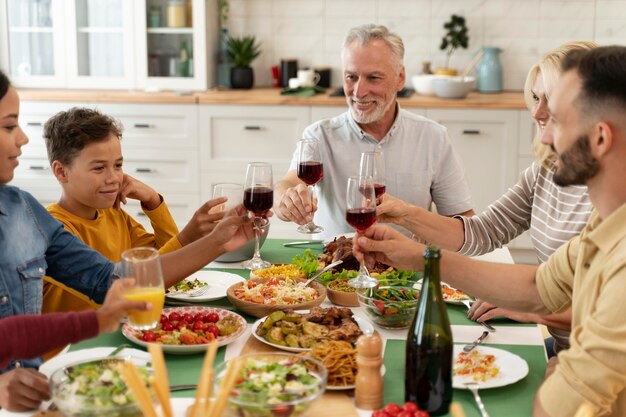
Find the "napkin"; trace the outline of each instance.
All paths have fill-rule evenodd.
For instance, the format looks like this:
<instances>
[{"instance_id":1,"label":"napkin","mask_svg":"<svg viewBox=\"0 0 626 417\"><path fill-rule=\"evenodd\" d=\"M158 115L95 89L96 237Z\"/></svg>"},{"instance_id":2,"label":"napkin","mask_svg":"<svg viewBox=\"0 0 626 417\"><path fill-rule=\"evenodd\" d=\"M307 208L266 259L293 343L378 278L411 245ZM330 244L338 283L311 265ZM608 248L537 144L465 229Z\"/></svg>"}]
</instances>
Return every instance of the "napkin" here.
<instances>
[{"instance_id":1,"label":"napkin","mask_svg":"<svg viewBox=\"0 0 626 417\"><path fill-rule=\"evenodd\" d=\"M327 90L325 88L317 86L307 87L290 88L286 88L281 91L281 95L289 95L307 97L311 97L318 93L323 93Z\"/></svg>"}]
</instances>

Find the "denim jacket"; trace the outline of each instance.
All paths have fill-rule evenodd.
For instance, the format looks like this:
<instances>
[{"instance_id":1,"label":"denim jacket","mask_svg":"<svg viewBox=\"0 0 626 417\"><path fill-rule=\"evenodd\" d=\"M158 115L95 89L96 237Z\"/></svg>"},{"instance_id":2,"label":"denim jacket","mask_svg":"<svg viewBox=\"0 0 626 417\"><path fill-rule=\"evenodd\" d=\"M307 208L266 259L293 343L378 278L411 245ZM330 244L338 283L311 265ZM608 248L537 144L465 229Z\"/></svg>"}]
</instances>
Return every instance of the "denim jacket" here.
<instances>
[{"instance_id":1,"label":"denim jacket","mask_svg":"<svg viewBox=\"0 0 626 417\"><path fill-rule=\"evenodd\" d=\"M102 303L110 285L114 269L114 264L86 245L78 238L64 229L61 223L56 220L28 193L8 185L0 185L0 318L22 314L40 314L42 305L43 275L53 276L58 281L85 294L98 303ZM6 369L0 370L0 374L16 367L38 367L41 363L41 358L15 358ZM0 340L10 337L12 335L0 335Z\"/></svg>"}]
</instances>

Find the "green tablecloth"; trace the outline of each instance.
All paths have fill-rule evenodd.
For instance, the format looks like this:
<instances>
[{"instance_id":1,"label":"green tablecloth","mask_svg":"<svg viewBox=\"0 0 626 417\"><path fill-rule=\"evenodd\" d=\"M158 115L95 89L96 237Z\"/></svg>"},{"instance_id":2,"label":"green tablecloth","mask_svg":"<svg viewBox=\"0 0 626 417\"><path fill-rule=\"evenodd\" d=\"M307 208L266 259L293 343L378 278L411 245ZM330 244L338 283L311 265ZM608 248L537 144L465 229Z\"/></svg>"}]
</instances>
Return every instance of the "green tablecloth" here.
<instances>
[{"instance_id":1,"label":"green tablecloth","mask_svg":"<svg viewBox=\"0 0 626 417\"><path fill-rule=\"evenodd\" d=\"M542 379L546 364L544 346L504 345L500 344L491 346L512 352L522 357L528 362L530 370L529 375L523 380L510 386L481 391L481 395L492 417L519 417L531 415L532 402L534 394ZM387 340L384 359L386 368L384 402L404 403L404 358L405 340ZM203 360L203 354L184 356L166 355L166 364L171 385L197 383ZM293 257L309 247L314 253L320 252L323 247L319 244L286 248L281 245L289 240L267 239L262 249L262 258L274 263L289 263ZM70 351L92 347L115 346L129 342L119 331L112 334L104 334L96 338L70 346ZM467 391L454 390L454 400L461 403L468 417L480 417L471 394ZM479 325L465 318L466 309L462 306L451 305L448 309L451 325ZM235 309L226 298L198 305L207 305L231 309ZM229 268L220 270L238 274L246 279L250 272L243 269L233 269ZM174 397L192 397L195 391L172 392ZM221 347L214 362L218 364L224 360L225 347ZM506 320L496 324L521 326L525 325ZM246 317L250 323L253 317Z\"/></svg>"}]
</instances>

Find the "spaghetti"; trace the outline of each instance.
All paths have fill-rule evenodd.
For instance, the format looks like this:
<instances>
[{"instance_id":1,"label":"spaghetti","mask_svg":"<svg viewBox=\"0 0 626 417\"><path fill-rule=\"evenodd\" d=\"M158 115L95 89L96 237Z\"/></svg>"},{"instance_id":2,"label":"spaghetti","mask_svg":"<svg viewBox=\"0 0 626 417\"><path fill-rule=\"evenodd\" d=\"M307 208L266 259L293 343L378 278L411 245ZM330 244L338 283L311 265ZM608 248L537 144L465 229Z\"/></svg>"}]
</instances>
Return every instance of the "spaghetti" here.
<instances>
[{"instance_id":1,"label":"spaghetti","mask_svg":"<svg viewBox=\"0 0 626 417\"><path fill-rule=\"evenodd\" d=\"M330 341L316 346L312 348L309 354L320 361L327 369L328 374L327 379L327 385L335 387L354 385L356 378L357 369L356 356L356 350L351 343L344 341Z\"/></svg>"}]
</instances>

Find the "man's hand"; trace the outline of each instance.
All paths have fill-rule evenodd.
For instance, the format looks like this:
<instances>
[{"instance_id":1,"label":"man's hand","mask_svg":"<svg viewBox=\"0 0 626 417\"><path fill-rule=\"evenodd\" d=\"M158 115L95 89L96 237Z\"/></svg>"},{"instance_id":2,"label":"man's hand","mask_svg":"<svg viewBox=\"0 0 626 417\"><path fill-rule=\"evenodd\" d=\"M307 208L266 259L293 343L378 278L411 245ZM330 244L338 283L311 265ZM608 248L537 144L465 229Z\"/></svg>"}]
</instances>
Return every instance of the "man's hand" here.
<instances>
[{"instance_id":1,"label":"man's hand","mask_svg":"<svg viewBox=\"0 0 626 417\"><path fill-rule=\"evenodd\" d=\"M119 279L115 281L107 293L106 297L102 306L96 311L99 327L99 332L113 332L117 330L121 319L127 315L132 310L138 310L142 311L152 309L151 304L141 301L132 301L125 299L123 295L134 286L135 280L131 278L129 279Z\"/></svg>"},{"instance_id":2,"label":"man's hand","mask_svg":"<svg viewBox=\"0 0 626 417\"><path fill-rule=\"evenodd\" d=\"M31 368L18 368L0 375L0 407L8 411L21 412L37 409L42 401L50 400L50 395L46 376Z\"/></svg>"},{"instance_id":3,"label":"man's hand","mask_svg":"<svg viewBox=\"0 0 626 417\"><path fill-rule=\"evenodd\" d=\"M422 265L422 254L424 246L412 240L395 230L385 226L374 226L366 230L364 234L357 234L353 242L353 252L356 258L360 261L364 261L368 267L372 267L378 261L395 267L399 269L414 270L420 269Z\"/></svg>"},{"instance_id":4,"label":"man's hand","mask_svg":"<svg viewBox=\"0 0 626 417\"><path fill-rule=\"evenodd\" d=\"M119 209L122 204L127 204L127 198L139 200L144 208L147 210L155 210L162 202L160 195L152 188L127 174L124 174L124 178L114 205L114 209Z\"/></svg>"},{"instance_id":5,"label":"man's hand","mask_svg":"<svg viewBox=\"0 0 626 417\"><path fill-rule=\"evenodd\" d=\"M279 203L275 205L275 211L279 218L286 221L292 221L300 225L306 224L312 220L312 215L317 209L317 202L309 192L308 188L303 182L293 187L287 188L283 195L283 196Z\"/></svg>"},{"instance_id":6,"label":"man's hand","mask_svg":"<svg viewBox=\"0 0 626 417\"><path fill-rule=\"evenodd\" d=\"M472 305L468 313L467 317L471 320L480 322L484 322L494 318L499 318L503 317L515 321L524 323L535 322L533 314L509 310L495 306L482 300L476 300Z\"/></svg>"},{"instance_id":7,"label":"man's hand","mask_svg":"<svg viewBox=\"0 0 626 417\"><path fill-rule=\"evenodd\" d=\"M219 197L208 201L201 206L194 214L191 219L183 229L179 232L178 237L180 243L184 246L212 232L215 228L218 222L224 218L225 214L223 210L224 203L227 201L227 197Z\"/></svg>"},{"instance_id":8,"label":"man's hand","mask_svg":"<svg viewBox=\"0 0 626 417\"><path fill-rule=\"evenodd\" d=\"M403 219L410 214L411 207L414 207L400 199L394 197L387 193L384 196L382 204L378 205L376 209L377 218L377 222L386 223L402 224Z\"/></svg>"}]
</instances>

